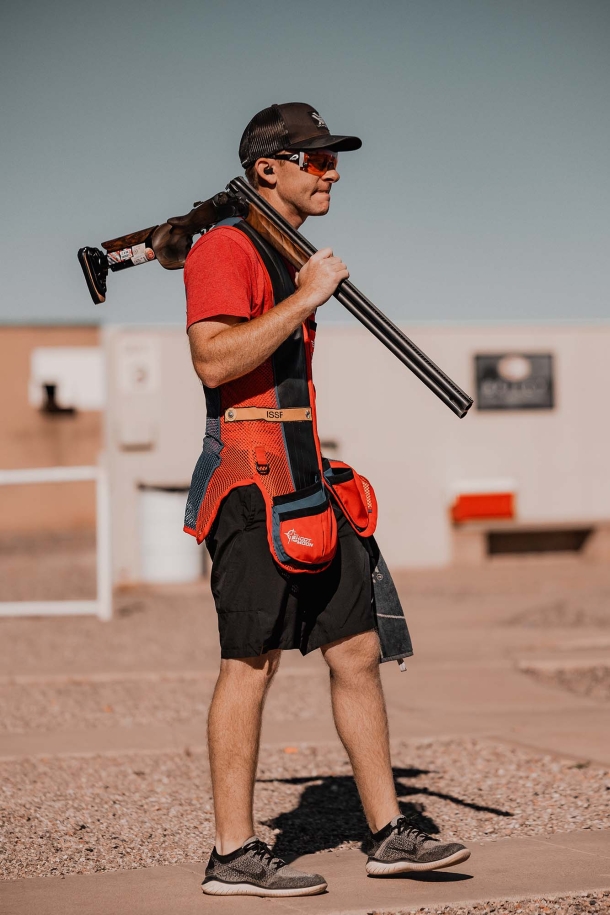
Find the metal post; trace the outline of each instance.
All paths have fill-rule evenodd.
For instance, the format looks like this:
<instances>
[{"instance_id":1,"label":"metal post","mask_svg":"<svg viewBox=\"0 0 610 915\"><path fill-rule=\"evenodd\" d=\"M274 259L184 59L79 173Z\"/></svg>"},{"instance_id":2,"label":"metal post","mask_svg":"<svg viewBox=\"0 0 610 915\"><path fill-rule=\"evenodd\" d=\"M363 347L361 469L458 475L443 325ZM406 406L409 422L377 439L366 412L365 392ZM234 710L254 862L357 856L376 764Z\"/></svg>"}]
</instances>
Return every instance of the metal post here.
<instances>
[{"instance_id":1,"label":"metal post","mask_svg":"<svg viewBox=\"0 0 610 915\"><path fill-rule=\"evenodd\" d=\"M112 585L110 507L108 479L104 456L101 454L97 470L96 495L96 549L97 571L97 594L98 614L99 620L108 621L112 620Z\"/></svg>"}]
</instances>

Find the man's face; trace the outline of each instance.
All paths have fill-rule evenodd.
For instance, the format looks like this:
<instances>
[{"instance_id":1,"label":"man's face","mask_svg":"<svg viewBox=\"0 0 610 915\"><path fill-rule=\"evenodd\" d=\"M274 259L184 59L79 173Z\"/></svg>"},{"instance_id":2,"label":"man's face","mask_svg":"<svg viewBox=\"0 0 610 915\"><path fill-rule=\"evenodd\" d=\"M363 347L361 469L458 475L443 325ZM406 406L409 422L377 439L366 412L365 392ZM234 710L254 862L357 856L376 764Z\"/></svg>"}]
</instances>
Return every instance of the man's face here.
<instances>
[{"instance_id":1,"label":"man's face","mask_svg":"<svg viewBox=\"0 0 610 915\"><path fill-rule=\"evenodd\" d=\"M331 187L341 178L336 167L327 171L321 177L302 170L297 162L281 160L271 160L270 163L274 170L274 176L276 180L274 190L282 204L281 209L285 211L286 215L290 212L302 222L309 216L319 216L324 215L329 211Z\"/></svg>"}]
</instances>

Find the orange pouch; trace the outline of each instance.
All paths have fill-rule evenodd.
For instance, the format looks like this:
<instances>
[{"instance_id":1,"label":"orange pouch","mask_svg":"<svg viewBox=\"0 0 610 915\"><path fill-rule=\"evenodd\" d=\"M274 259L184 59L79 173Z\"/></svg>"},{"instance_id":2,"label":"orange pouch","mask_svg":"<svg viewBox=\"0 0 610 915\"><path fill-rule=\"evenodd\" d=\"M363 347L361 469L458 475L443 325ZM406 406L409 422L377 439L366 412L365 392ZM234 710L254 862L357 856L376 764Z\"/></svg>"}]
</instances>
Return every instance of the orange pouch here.
<instances>
[{"instance_id":1,"label":"orange pouch","mask_svg":"<svg viewBox=\"0 0 610 915\"><path fill-rule=\"evenodd\" d=\"M337 545L337 528L335 516L323 484L318 482L313 485L286 495L275 497L272 502L272 539L273 549L279 562L298 568L316 571L315 566L325 566L333 559Z\"/></svg>"},{"instance_id":2,"label":"orange pouch","mask_svg":"<svg viewBox=\"0 0 610 915\"><path fill-rule=\"evenodd\" d=\"M368 480L361 476L348 465L338 461L329 461L324 459L324 479L327 486L333 494L344 514L354 529L360 536L367 537L372 536L376 528L378 512L376 499L374 491Z\"/></svg>"}]
</instances>

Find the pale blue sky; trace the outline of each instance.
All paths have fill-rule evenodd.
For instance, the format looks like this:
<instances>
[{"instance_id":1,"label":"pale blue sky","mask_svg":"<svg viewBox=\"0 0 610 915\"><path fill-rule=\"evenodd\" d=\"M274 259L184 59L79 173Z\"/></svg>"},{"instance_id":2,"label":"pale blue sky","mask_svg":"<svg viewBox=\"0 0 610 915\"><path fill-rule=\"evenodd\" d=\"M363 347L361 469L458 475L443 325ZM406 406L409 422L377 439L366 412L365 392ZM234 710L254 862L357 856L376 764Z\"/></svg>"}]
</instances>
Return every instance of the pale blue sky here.
<instances>
[{"instance_id":1,"label":"pale blue sky","mask_svg":"<svg viewBox=\"0 0 610 915\"><path fill-rule=\"evenodd\" d=\"M424 0L393 2L260 0L256 3L182 0L120 3L64 0L57 4L28 1L3 5L0 24L2 203L0 250L0 322L71 321L182 322L184 313L182 276L149 264L110 278L107 305L92 305L76 260L77 248L187 212L194 200L211 196L240 171L236 147L250 115L274 101L306 101L316 106L334 131L361 135L363 150L343 156L330 216L306 223L304 231L316 245L330 244L349 264L354 282L396 321L607 320L610 316L609 216L610 210L610 1L594 0ZM335 302L319 318L342 321L347 315Z\"/></svg>"}]
</instances>

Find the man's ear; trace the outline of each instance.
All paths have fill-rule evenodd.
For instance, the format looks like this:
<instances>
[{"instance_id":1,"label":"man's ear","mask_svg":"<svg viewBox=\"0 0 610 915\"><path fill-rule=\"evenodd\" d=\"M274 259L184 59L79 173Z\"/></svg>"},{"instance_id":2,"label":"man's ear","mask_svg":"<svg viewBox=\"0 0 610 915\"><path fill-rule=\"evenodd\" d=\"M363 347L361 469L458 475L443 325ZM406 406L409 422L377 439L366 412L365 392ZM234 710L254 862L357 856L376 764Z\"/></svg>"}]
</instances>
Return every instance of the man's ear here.
<instances>
[{"instance_id":1,"label":"man's ear","mask_svg":"<svg viewBox=\"0 0 610 915\"><path fill-rule=\"evenodd\" d=\"M261 158L256 161L255 165L258 181L260 185L268 187L275 187L277 181L277 177L275 171L276 161L271 159Z\"/></svg>"}]
</instances>

